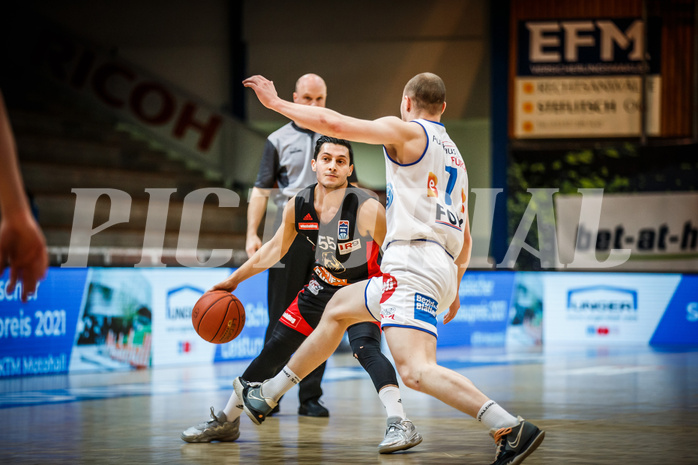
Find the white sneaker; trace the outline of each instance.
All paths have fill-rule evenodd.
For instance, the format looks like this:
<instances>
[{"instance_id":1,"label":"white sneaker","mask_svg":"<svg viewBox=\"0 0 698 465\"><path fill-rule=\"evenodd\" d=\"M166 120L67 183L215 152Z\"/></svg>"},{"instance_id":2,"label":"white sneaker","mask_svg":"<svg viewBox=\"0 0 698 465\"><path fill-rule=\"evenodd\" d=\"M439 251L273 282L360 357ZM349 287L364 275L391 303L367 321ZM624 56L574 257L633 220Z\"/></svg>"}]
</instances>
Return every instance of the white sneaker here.
<instances>
[{"instance_id":1,"label":"white sneaker","mask_svg":"<svg viewBox=\"0 0 698 465\"><path fill-rule=\"evenodd\" d=\"M208 443L212 441L231 442L237 440L240 435L239 427L240 421L239 417L232 422L228 421L225 414L222 410L215 415L213 407L210 408L211 420L189 428L181 433L181 439L190 443Z\"/></svg>"},{"instance_id":2,"label":"white sneaker","mask_svg":"<svg viewBox=\"0 0 698 465\"><path fill-rule=\"evenodd\" d=\"M401 450L406 450L415 446L421 443L423 439L421 435L417 432L416 428L410 420L404 419L404 420L399 417L389 417L387 420L387 427L384 439L378 446L379 453L383 454L390 453Z\"/></svg>"}]
</instances>

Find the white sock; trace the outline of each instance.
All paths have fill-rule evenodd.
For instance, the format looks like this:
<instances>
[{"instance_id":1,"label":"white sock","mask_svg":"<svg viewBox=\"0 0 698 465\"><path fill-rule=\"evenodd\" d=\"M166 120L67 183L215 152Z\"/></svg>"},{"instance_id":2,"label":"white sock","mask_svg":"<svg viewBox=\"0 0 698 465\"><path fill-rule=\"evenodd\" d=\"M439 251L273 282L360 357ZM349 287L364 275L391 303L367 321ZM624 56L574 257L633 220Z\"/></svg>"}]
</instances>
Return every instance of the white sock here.
<instances>
[{"instance_id":1,"label":"white sock","mask_svg":"<svg viewBox=\"0 0 698 465\"><path fill-rule=\"evenodd\" d=\"M516 426L518 422L517 418L513 416L492 400L488 400L480 409L476 418L481 422L489 429L497 429Z\"/></svg>"},{"instance_id":2,"label":"white sock","mask_svg":"<svg viewBox=\"0 0 698 465\"><path fill-rule=\"evenodd\" d=\"M379 391L378 395L386 410L387 417L399 417L402 419L406 419L401 399L399 388L391 385L383 388Z\"/></svg>"},{"instance_id":3,"label":"white sock","mask_svg":"<svg viewBox=\"0 0 698 465\"><path fill-rule=\"evenodd\" d=\"M286 366L277 375L266 382L265 383L262 388L262 395L266 397L271 397L277 402L286 392L299 383L302 380Z\"/></svg>"},{"instance_id":4,"label":"white sock","mask_svg":"<svg viewBox=\"0 0 698 465\"><path fill-rule=\"evenodd\" d=\"M227 421L233 421L240 416L243 410L243 405L237 395L235 391L233 391L223 411L227 417Z\"/></svg>"}]
</instances>

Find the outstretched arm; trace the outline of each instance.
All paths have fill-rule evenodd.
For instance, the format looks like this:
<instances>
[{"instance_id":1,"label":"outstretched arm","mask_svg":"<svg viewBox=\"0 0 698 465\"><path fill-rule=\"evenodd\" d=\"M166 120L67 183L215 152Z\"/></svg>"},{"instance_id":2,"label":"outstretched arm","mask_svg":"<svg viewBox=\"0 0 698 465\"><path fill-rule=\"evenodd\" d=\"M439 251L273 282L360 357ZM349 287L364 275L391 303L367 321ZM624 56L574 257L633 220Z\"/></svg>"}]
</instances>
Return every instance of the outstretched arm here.
<instances>
[{"instance_id":1,"label":"outstretched arm","mask_svg":"<svg viewBox=\"0 0 698 465\"><path fill-rule=\"evenodd\" d=\"M0 211L2 215L0 222L0 276L8 265L10 267L10 278L6 291L12 294L18 281L22 281L22 300L26 301L29 295L35 292L38 282L45 274L48 264L45 239L29 208L17 161L15 144L1 92L0 95Z\"/></svg>"},{"instance_id":2,"label":"outstretched arm","mask_svg":"<svg viewBox=\"0 0 698 465\"><path fill-rule=\"evenodd\" d=\"M403 146L415 140L424 140L424 131L416 124L407 123L396 117L385 117L374 120L363 120L343 115L327 108L297 104L280 98L272 82L262 76L253 76L242 81L244 85L254 90L261 103L266 107L280 113L307 128L324 135L365 143L397 147L399 152Z\"/></svg>"},{"instance_id":3,"label":"outstretched arm","mask_svg":"<svg viewBox=\"0 0 698 465\"><path fill-rule=\"evenodd\" d=\"M279 228L271 240L263 245L239 268L234 272L225 280L215 286L210 290L225 290L229 292L234 291L239 284L249 278L268 269L278 262L288 251L297 234L295 227L295 196L286 205L284 209L282 222Z\"/></svg>"}]
</instances>

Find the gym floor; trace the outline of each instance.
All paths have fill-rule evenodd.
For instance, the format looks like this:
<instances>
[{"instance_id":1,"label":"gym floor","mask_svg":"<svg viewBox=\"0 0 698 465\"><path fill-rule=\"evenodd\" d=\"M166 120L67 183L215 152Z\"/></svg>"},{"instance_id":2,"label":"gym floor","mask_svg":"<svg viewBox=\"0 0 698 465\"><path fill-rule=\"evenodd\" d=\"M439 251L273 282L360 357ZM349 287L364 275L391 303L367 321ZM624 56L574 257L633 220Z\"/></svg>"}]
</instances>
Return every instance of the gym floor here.
<instances>
[{"instance_id":1,"label":"gym floor","mask_svg":"<svg viewBox=\"0 0 698 465\"><path fill-rule=\"evenodd\" d=\"M257 427L243 413L240 439L234 443L186 444L179 439L180 431L209 418L209 405L221 410L232 391L232 380L245 369L246 361L205 366L91 374L0 379L0 464L86 464L90 463L123 464L306 464L489 464L494 459L494 443L480 423L429 397L402 387L404 409L424 437L423 443L408 451L381 456L376 451L385 431L385 413L369 378L350 354L339 353L331 357L323 385L323 401L330 411L330 419L298 417L296 387L283 398L281 412ZM546 439L525 464L695 464L698 429L698 348L603 347L553 348L539 349L440 349L439 362L468 376L477 386L511 412L527 418L546 431Z\"/></svg>"}]
</instances>

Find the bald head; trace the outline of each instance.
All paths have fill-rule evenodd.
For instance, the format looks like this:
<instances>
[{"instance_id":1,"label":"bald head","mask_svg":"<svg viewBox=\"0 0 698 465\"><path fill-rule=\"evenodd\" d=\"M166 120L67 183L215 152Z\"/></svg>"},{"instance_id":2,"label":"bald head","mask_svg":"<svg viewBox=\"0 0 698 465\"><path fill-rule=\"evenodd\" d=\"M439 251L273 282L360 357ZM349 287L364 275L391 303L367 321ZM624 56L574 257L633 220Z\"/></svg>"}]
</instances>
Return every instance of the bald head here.
<instances>
[{"instance_id":1,"label":"bald head","mask_svg":"<svg viewBox=\"0 0 698 465\"><path fill-rule=\"evenodd\" d=\"M445 85L440 77L432 73L422 73L413 77L406 85L404 91L404 95L410 97L417 109L432 114L441 114L445 100Z\"/></svg>"},{"instance_id":2,"label":"bald head","mask_svg":"<svg viewBox=\"0 0 698 465\"><path fill-rule=\"evenodd\" d=\"M320 76L310 73L302 76L296 81L295 90L293 94L293 101L296 103L324 107L325 105L327 94L327 89L324 81Z\"/></svg>"}]
</instances>

